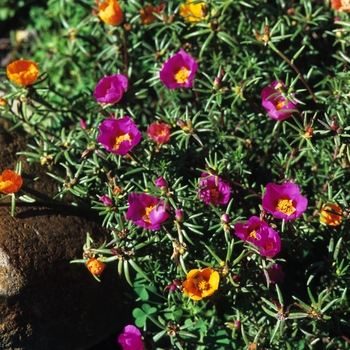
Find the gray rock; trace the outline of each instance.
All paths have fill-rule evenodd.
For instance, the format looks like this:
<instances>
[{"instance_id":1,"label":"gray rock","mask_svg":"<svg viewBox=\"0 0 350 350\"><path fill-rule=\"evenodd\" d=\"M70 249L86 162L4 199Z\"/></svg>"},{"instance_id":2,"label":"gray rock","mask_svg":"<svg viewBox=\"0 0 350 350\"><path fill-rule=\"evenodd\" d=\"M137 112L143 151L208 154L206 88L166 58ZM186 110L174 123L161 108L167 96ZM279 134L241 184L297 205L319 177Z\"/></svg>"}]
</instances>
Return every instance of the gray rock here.
<instances>
[{"instance_id":1,"label":"gray rock","mask_svg":"<svg viewBox=\"0 0 350 350\"><path fill-rule=\"evenodd\" d=\"M96 344L122 326L122 295L125 284L120 281L114 264L108 264L101 277L102 283L97 282L83 264L69 264L69 260L82 258L82 248L88 231L98 244L110 239L109 233L102 229L99 220L86 208L76 208L60 203L52 203L50 199L56 191L54 181L46 175L43 166L29 166L22 157L23 167L24 191L41 202L35 204L19 203L16 208L15 217L11 217L9 204L0 202L0 349L33 350L70 350L87 349ZM0 119L0 172L5 169L14 169L14 165L19 159L15 156L16 152L24 149L26 144L24 136L16 132L9 132L7 123ZM30 181L39 175L40 181Z\"/></svg>"}]
</instances>

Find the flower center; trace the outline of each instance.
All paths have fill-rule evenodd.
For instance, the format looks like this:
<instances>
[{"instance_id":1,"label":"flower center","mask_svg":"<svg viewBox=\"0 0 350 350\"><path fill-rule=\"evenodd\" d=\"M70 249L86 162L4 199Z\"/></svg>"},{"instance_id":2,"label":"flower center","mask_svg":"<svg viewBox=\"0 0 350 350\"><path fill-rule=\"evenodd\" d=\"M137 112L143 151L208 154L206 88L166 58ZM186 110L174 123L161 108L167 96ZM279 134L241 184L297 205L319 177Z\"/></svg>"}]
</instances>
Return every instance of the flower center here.
<instances>
[{"instance_id":1,"label":"flower center","mask_svg":"<svg viewBox=\"0 0 350 350\"><path fill-rule=\"evenodd\" d=\"M271 250L274 248L273 242L272 244L271 242L266 244L265 243L264 248L266 251Z\"/></svg>"},{"instance_id":2,"label":"flower center","mask_svg":"<svg viewBox=\"0 0 350 350\"><path fill-rule=\"evenodd\" d=\"M174 77L176 82L178 83L182 83L182 84L187 82L188 80L189 74L190 76L191 71L184 67L183 67L177 72L176 72Z\"/></svg>"},{"instance_id":3,"label":"flower center","mask_svg":"<svg viewBox=\"0 0 350 350\"><path fill-rule=\"evenodd\" d=\"M151 211L152 211L155 206L150 206L145 208L145 213L142 217L142 220L146 222L147 223L151 223L150 218L149 220L149 215Z\"/></svg>"},{"instance_id":4,"label":"flower center","mask_svg":"<svg viewBox=\"0 0 350 350\"><path fill-rule=\"evenodd\" d=\"M210 189L210 195L211 197L214 202L218 200L219 196L219 193L217 189L213 188L214 189Z\"/></svg>"},{"instance_id":5,"label":"flower center","mask_svg":"<svg viewBox=\"0 0 350 350\"><path fill-rule=\"evenodd\" d=\"M194 278L194 282L198 290L203 291L209 289L210 287L209 283L201 276L199 276Z\"/></svg>"},{"instance_id":6,"label":"flower center","mask_svg":"<svg viewBox=\"0 0 350 350\"><path fill-rule=\"evenodd\" d=\"M277 110L279 110L285 107L286 105L286 101L281 99L280 98L277 102L277 104L275 106Z\"/></svg>"},{"instance_id":7,"label":"flower center","mask_svg":"<svg viewBox=\"0 0 350 350\"><path fill-rule=\"evenodd\" d=\"M250 232L249 235L249 236L255 240L259 240L258 239L256 235L256 230L254 230Z\"/></svg>"},{"instance_id":8,"label":"flower center","mask_svg":"<svg viewBox=\"0 0 350 350\"><path fill-rule=\"evenodd\" d=\"M115 141L115 145L112 147L117 150L118 148L119 150L120 144L124 141L129 141L130 143L131 139L131 138L129 134L125 134L121 135L117 137L116 137Z\"/></svg>"},{"instance_id":9,"label":"flower center","mask_svg":"<svg viewBox=\"0 0 350 350\"><path fill-rule=\"evenodd\" d=\"M293 214L296 210L294 206L293 205L293 201L288 199L280 199L278 202L276 209L281 212L289 216Z\"/></svg>"}]
</instances>

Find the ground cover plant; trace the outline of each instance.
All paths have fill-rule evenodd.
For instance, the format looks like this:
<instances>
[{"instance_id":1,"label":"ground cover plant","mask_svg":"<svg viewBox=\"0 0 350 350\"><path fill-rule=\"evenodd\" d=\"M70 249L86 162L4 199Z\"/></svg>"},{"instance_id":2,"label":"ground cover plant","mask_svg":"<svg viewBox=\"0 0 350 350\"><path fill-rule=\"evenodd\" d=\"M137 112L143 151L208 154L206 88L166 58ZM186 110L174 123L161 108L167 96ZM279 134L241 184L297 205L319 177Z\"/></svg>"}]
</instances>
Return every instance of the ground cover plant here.
<instances>
[{"instance_id":1,"label":"ground cover plant","mask_svg":"<svg viewBox=\"0 0 350 350\"><path fill-rule=\"evenodd\" d=\"M141 2L109 0L105 2L50 0L45 7L31 7L27 29L34 35L14 44L16 60L3 70L1 114L30 135L30 150L21 152L31 162L40 162L59 185L58 200L70 192L100 214L103 226L110 230L111 240L97 247L92 233L88 232L81 259L75 261L98 281L103 279L103 269L113 269L133 287L125 295L125 302L133 305L133 324L127 326L118 339L124 349L350 349L349 286L349 170L350 160L349 137L350 77L349 73L350 7L348 1L236 1L230 0ZM11 196L13 209L17 200L31 200L2 174L0 188L6 197Z\"/></svg>"}]
</instances>

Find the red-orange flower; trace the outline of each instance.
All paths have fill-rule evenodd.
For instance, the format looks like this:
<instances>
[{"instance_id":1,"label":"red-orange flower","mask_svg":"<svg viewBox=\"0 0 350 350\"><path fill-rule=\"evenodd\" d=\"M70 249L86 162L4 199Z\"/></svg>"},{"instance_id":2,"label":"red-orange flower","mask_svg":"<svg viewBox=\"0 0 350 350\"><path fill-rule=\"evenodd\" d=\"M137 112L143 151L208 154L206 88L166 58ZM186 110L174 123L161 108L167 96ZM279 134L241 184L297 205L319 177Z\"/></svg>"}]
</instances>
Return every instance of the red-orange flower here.
<instances>
[{"instance_id":1,"label":"red-orange flower","mask_svg":"<svg viewBox=\"0 0 350 350\"><path fill-rule=\"evenodd\" d=\"M92 258L88 260L86 265L91 274L96 275L100 275L103 271L105 267L105 264L97 259L96 258Z\"/></svg>"},{"instance_id":2,"label":"red-orange flower","mask_svg":"<svg viewBox=\"0 0 350 350\"><path fill-rule=\"evenodd\" d=\"M350 0L331 0L331 5L334 10L341 12L350 12Z\"/></svg>"},{"instance_id":3,"label":"red-orange flower","mask_svg":"<svg viewBox=\"0 0 350 350\"><path fill-rule=\"evenodd\" d=\"M6 107L7 103L8 102L4 99L0 97L0 104L2 107Z\"/></svg>"},{"instance_id":4,"label":"red-orange flower","mask_svg":"<svg viewBox=\"0 0 350 350\"><path fill-rule=\"evenodd\" d=\"M341 224L342 220L342 210L340 206L336 204L328 203L326 203L322 205L321 209L320 218L320 222L330 226L338 226Z\"/></svg>"},{"instance_id":5,"label":"red-orange flower","mask_svg":"<svg viewBox=\"0 0 350 350\"><path fill-rule=\"evenodd\" d=\"M170 138L170 130L168 126L163 124L159 124L153 123L148 127L147 131L147 135L155 141L161 144L168 142Z\"/></svg>"},{"instance_id":6,"label":"red-orange flower","mask_svg":"<svg viewBox=\"0 0 350 350\"><path fill-rule=\"evenodd\" d=\"M8 79L22 86L26 86L31 85L35 83L38 77L38 66L35 62L28 60L16 60L7 66L6 70Z\"/></svg>"},{"instance_id":7,"label":"red-orange flower","mask_svg":"<svg viewBox=\"0 0 350 350\"><path fill-rule=\"evenodd\" d=\"M99 16L102 21L112 26L116 26L122 23L123 19L123 13L121 8L119 4L116 0L108 0L99 4Z\"/></svg>"},{"instance_id":8,"label":"red-orange flower","mask_svg":"<svg viewBox=\"0 0 350 350\"><path fill-rule=\"evenodd\" d=\"M1 175L0 178L0 191L4 193L5 194L9 194L17 192L21 188L23 181L20 175L19 175L11 170L4 170Z\"/></svg>"},{"instance_id":9,"label":"red-orange flower","mask_svg":"<svg viewBox=\"0 0 350 350\"><path fill-rule=\"evenodd\" d=\"M220 279L219 273L208 267L203 269L194 269L188 272L186 280L182 284L183 288L183 292L193 300L200 300L203 298L211 296L218 288Z\"/></svg>"},{"instance_id":10,"label":"red-orange flower","mask_svg":"<svg viewBox=\"0 0 350 350\"><path fill-rule=\"evenodd\" d=\"M140 11L141 19L142 23L145 24L150 24L154 22L158 18L153 14L158 12L158 10L156 7L152 6L146 6L145 8Z\"/></svg>"}]
</instances>

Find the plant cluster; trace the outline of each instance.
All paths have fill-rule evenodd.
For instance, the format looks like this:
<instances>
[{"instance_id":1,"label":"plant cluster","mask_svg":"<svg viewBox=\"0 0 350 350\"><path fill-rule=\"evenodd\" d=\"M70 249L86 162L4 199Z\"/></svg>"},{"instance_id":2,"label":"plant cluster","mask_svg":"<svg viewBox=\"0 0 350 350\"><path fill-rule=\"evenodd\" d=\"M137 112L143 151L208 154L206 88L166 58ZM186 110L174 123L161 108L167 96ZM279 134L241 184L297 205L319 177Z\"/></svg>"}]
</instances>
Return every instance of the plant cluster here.
<instances>
[{"instance_id":1,"label":"plant cluster","mask_svg":"<svg viewBox=\"0 0 350 350\"><path fill-rule=\"evenodd\" d=\"M30 40L16 44L17 60L7 67L7 78L1 81L3 115L31 136L30 149L22 152L30 163L39 162L58 183L57 201L70 192L101 216L102 226L110 230L111 240L97 247L92 232L88 233L81 258L72 262L84 264L96 280L103 279L103 269L113 269L133 287L124 300L133 304L134 325L127 325L118 340L125 349L350 349L350 334L348 290L350 261L348 209L350 180L349 115L350 80L347 66L350 61L347 45L350 39L349 8L347 1L302 0L298 1L260 1L206 0L167 1L145 4L139 1L50 0L46 9L32 6L28 28L38 34Z\"/></svg>"}]
</instances>

